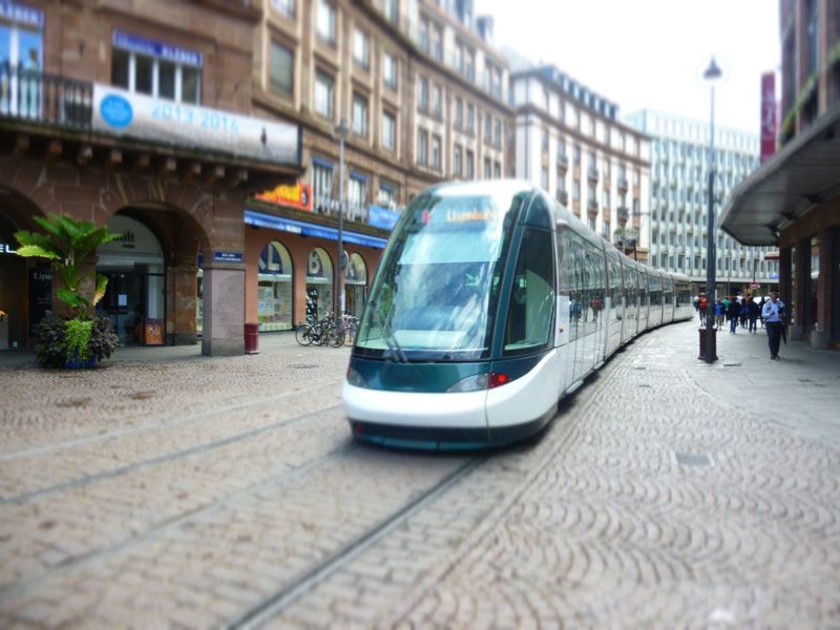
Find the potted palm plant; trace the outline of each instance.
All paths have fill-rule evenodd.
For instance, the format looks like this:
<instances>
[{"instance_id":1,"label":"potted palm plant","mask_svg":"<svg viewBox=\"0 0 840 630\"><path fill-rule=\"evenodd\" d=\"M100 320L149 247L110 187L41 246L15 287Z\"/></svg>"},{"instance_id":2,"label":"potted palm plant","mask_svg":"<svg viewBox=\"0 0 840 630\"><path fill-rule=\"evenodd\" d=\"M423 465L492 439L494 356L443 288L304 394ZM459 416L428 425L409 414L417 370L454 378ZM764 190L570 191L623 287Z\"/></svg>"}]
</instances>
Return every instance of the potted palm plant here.
<instances>
[{"instance_id":1,"label":"potted palm plant","mask_svg":"<svg viewBox=\"0 0 840 630\"><path fill-rule=\"evenodd\" d=\"M47 315L38 326L39 343L35 346L38 362L47 367L91 367L104 358L108 358L117 345L118 339L111 329L109 320L95 315L91 310L105 294L108 278L90 269L90 257L95 254L97 247L118 239L122 235L109 233L108 228L98 228L91 223L74 220L68 217L53 214L46 218L32 217L43 228L44 233L17 231L14 236L20 245L17 254L24 257L34 257L48 260L63 285L56 293L59 300L67 306L67 313Z\"/></svg>"}]
</instances>

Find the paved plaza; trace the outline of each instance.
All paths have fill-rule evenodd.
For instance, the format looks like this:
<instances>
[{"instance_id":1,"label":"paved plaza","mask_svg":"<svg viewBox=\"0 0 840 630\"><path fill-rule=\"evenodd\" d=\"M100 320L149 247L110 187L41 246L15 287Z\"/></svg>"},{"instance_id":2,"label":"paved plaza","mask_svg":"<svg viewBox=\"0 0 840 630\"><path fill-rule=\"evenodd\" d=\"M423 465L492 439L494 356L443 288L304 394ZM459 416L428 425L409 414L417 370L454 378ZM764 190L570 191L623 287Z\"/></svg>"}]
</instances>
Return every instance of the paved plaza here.
<instances>
[{"instance_id":1,"label":"paved plaza","mask_svg":"<svg viewBox=\"0 0 840 630\"><path fill-rule=\"evenodd\" d=\"M261 335L259 355L212 359L200 356L200 346L121 349L97 370L73 372L41 370L30 353L0 353L0 627L519 628L606 627L769 628L840 627L840 354L787 343L779 361L770 361L765 334L719 334L717 363L699 362L697 321L663 327L631 343L568 401L540 440L489 454L418 454L370 448L351 441L339 394L350 349L300 348L290 335Z\"/></svg>"}]
</instances>

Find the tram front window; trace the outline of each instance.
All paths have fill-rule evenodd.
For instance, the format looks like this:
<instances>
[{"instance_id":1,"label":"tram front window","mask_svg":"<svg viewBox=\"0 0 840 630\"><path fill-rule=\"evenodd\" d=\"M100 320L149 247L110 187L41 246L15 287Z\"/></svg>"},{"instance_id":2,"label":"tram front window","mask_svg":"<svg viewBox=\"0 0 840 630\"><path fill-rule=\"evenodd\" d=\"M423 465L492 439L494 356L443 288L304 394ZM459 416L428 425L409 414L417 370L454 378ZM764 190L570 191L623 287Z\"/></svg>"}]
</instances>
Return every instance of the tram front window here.
<instances>
[{"instance_id":1,"label":"tram front window","mask_svg":"<svg viewBox=\"0 0 840 630\"><path fill-rule=\"evenodd\" d=\"M412 213L398 225L371 294L371 301L357 335L356 351L374 356L388 352L402 360L471 360L489 355L492 328L491 315L494 311L505 240L505 217L511 210L513 198L509 196L498 198L490 196L450 197L443 195L427 195L417 200L406 212Z\"/></svg>"}]
</instances>

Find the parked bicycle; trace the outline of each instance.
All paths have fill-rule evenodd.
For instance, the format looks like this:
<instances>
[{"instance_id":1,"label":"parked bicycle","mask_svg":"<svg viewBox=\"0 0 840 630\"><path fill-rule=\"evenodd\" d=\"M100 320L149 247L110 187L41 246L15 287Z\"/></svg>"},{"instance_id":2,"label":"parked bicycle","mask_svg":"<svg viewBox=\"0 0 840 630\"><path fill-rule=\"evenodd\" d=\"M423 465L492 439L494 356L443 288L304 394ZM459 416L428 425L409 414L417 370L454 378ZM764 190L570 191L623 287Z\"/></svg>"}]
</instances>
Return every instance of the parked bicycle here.
<instances>
[{"instance_id":1,"label":"parked bicycle","mask_svg":"<svg viewBox=\"0 0 840 630\"><path fill-rule=\"evenodd\" d=\"M358 318L351 314L345 313L342 317L342 324L344 332L344 344L351 347L355 341L356 333L358 326Z\"/></svg>"},{"instance_id":2,"label":"parked bicycle","mask_svg":"<svg viewBox=\"0 0 840 630\"><path fill-rule=\"evenodd\" d=\"M314 344L319 345L329 345L336 348L341 346L344 342L344 329L329 312L325 317L316 321L312 318L308 318L305 323L298 325L295 331L295 336L296 340L300 345L305 346Z\"/></svg>"}]
</instances>

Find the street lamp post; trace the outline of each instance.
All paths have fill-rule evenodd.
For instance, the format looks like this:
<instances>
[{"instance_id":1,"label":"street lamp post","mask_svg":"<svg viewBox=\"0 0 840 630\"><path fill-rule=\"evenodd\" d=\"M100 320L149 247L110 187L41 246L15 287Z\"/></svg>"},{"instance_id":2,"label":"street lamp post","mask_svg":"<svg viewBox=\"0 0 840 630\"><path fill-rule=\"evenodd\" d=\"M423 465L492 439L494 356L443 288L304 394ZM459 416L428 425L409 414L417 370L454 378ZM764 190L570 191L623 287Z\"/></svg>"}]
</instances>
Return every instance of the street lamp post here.
<instances>
[{"instance_id":1,"label":"street lamp post","mask_svg":"<svg viewBox=\"0 0 840 630\"><path fill-rule=\"evenodd\" d=\"M715 162L714 145L714 113L715 81L722 77L722 73L713 56L710 64L703 74L703 78L710 83L711 91L710 133L709 144L708 201L707 230L707 296L706 319L705 352L705 361L712 364L716 359L716 350L714 325L715 293L715 271L716 263L715 240L714 189Z\"/></svg>"},{"instance_id":2,"label":"street lamp post","mask_svg":"<svg viewBox=\"0 0 840 630\"><path fill-rule=\"evenodd\" d=\"M344 314L345 306L344 284L345 264L343 246L344 169L344 154L345 140L349 130L346 120L342 118L339 125L334 129L339 138L339 161L338 210L338 238L336 266L336 290L335 309L336 317L340 317Z\"/></svg>"}]
</instances>

